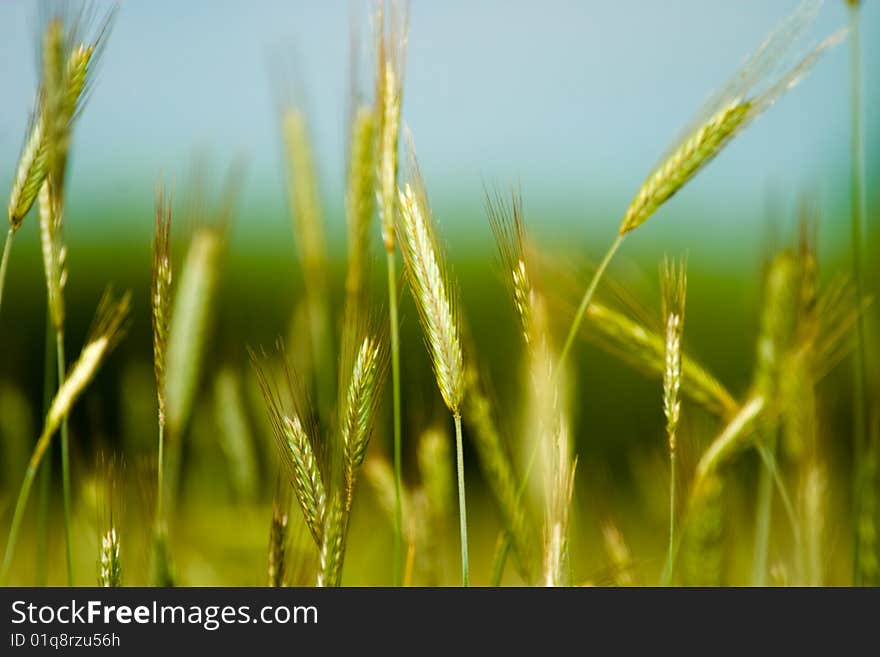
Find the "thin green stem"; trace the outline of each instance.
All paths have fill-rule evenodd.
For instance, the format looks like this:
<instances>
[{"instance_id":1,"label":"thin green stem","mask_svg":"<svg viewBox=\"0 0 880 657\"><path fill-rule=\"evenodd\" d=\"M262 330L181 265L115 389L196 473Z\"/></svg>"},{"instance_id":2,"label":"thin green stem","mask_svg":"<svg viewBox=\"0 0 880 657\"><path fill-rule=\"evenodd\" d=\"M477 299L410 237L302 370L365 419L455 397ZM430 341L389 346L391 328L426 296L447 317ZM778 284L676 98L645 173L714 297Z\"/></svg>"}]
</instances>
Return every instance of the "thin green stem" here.
<instances>
[{"instance_id":1,"label":"thin green stem","mask_svg":"<svg viewBox=\"0 0 880 657\"><path fill-rule=\"evenodd\" d=\"M401 586L403 575L403 560L402 477L401 397L400 380L400 347L398 309L398 298L395 254L393 248L386 250L388 281L389 307L393 401L393 440L395 492L393 549L393 574L395 586Z\"/></svg>"},{"instance_id":2,"label":"thin green stem","mask_svg":"<svg viewBox=\"0 0 880 657\"><path fill-rule=\"evenodd\" d=\"M27 468L15 507L12 523L7 541L2 567L0 570L0 585L6 585L9 572L14 552L21 526L29 495L37 469L32 459Z\"/></svg>"},{"instance_id":3,"label":"thin green stem","mask_svg":"<svg viewBox=\"0 0 880 657\"><path fill-rule=\"evenodd\" d=\"M557 373L563 370L563 366L577 334L587 309L591 302L600 281L607 267L624 239L624 235L619 233L596 270L586 290L574 317L563 347L560 353L559 363L556 369Z\"/></svg>"},{"instance_id":4,"label":"thin green stem","mask_svg":"<svg viewBox=\"0 0 880 657\"><path fill-rule=\"evenodd\" d=\"M65 529L65 540L68 586L73 586L72 522L71 503L71 489L70 476L68 420L65 414L61 426L61 451L63 508ZM58 382L59 387L66 379L66 365L64 343L64 332L59 328L55 333L56 341L56 351Z\"/></svg>"},{"instance_id":5,"label":"thin green stem","mask_svg":"<svg viewBox=\"0 0 880 657\"><path fill-rule=\"evenodd\" d=\"M461 418L459 412L454 412L453 416L455 425L456 437L457 475L459 509L461 550L462 574L462 585L465 587L469 586L468 547L467 536L467 525L464 471L463 450L463 445L461 425Z\"/></svg>"},{"instance_id":6,"label":"thin green stem","mask_svg":"<svg viewBox=\"0 0 880 657\"><path fill-rule=\"evenodd\" d=\"M44 587L48 581L49 516L51 496L52 462L50 458L39 467L39 494L37 518L37 584ZM42 417L47 416L56 385L56 353L54 341L54 329L48 314L48 305L45 326L43 386Z\"/></svg>"},{"instance_id":7,"label":"thin green stem","mask_svg":"<svg viewBox=\"0 0 880 657\"><path fill-rule=\"evenodd\" d=\"M49 431L49 427L44 427L43 431L37 440L29 461L16 503L12 523L8 537L2 567L0 567L0 585L6 585L9 570L20 530L30 491L38 468L51 443L53 433Z\"/></svg>"},{"instance_id":8,"label":"thin green stem","mask_svg":"<svg viewBox=\"0 0 880 657\"><path fill-rule=\"evenodd\" d=\"M670 585L673 579L673 575L676 539L675 534L676 487L676 465L677 459L675 449L670 449L670 471L669 494L669 520L667 560L663 570L662 585L666 586Z\"/></svg>"},{"instance_id":9,"label":"thin green stem","mask_svg":"<svg viewBox=\"0 0 880 657\"><path fill-rule=\"evenodd\" d=\"M164 495L164 453L165 431L165 422L160 418L158 430L158 446L157 469L157 483L156 516L156 522L157 526L162 526L164 522L164 507L163 503Z\"/></svg>"},{"instance_id":10,"label":"thin green stem","mask_svg":"<svg viewBox=\"0 0 880 657\"><path fill-rule=\"evenodd\" d=\"M14 232L12 228L10 228L6 237L2 258L0 261L0 307L2 307L3 290L4 290L9 257L10 255Z\"/></svg>"},{"instance_id":11,"label":"thin green stem","mask_svg":"<svg viewBox=\"0 0 880 657\"><path fill-rule=\"evenodd\" d=\"M853 583L857 585L863 584L861 544L859 527L865 484L863 461L867 434L866 363L865 346L864 305L862 301L864 296L863 243L865 208L864 173L864 146L860 30L860 10L857 3L849 3L850 34L851 148L851 227L853 275L858 313L857 320L857 341L854 357L854 413L853 417L854 501L854 533Z\"/></svg>"}]
</instances>

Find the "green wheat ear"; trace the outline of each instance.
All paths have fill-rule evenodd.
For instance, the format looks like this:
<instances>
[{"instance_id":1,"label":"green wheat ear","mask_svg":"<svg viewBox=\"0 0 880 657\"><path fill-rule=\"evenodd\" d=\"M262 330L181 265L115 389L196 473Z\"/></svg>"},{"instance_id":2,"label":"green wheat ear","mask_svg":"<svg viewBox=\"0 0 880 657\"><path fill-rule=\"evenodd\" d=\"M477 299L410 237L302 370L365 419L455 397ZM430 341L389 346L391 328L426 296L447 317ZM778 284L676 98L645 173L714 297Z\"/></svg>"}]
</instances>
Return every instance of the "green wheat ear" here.
<instances>
[{"instance_id":1,"label":"green wheat ear","mask_svg":"<svg viewBox=\"0 0 880 657\"><path fill-rule=\"evenodd\" d=\"M204 226L197 229L192 238L176 288L171 310L165 356L164 386L166 419L170 433L177 440L189 420L195 399L198 381L204 359L208 329L214 303L224 238L221 230L211 226Z\"/></svg>"},{"instance_id":2,"label":"green wheat ear","mask_svg":"<svg viewBox=\"0 0 880 657\"><path fill-rule=\"evenodd\" d=\"M677 192L722 150L737 135L799 82L826 51L841 43L846 31L837 32L823 41L783 74L778 74L778 59L788 51L815 17L822 2L807 0L774 31L703 110L641 186L624 214L619 233L623 235L641 225L662 205Z\"/></svg>"},{"instance_id":3,"label":"green wheat ear","mask_svg":"<svg viewBox=\"0 0 880 657\"><path fill-rule=\"evenodd\" d=\"M731 142L734 137L796 85L810 70L826 51L840 43L847 33L842 30L825 39L792 67L780 74L778 65L780 58L789 52L816 15L821 4L820 0L807 0L775 30L731 78L698 115L638 190L624 213L617 236L602 259L583 295L560 353L560 363L565 361L601 279L626 235L649 219L655 211L676 193Z\"/></svg>"}]
</instances>

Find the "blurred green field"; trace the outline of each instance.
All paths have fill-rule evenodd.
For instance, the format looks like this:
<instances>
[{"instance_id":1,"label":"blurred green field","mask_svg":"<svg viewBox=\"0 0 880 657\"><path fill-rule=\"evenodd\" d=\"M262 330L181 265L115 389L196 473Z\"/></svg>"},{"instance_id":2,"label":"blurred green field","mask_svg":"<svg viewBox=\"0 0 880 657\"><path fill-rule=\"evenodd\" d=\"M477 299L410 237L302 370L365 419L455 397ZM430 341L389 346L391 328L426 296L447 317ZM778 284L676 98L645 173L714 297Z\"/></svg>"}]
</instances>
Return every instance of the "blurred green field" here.
<instances>
[{"instance_id":1,"label":"blurred green field","mask_svg":"<svg viewBox=\"0 0 880 657\"><path fill-rule=\"evenodd\" d=\"M443 179L436 198L429 163L425 193L402 103L406 14L398 3L371 5L370 48L351 47L353 65L344 180L329 185L313 144L301 80L277 81L278 177L232 156L227 179L200 159L185 182L164 174L132 184L85 179L70 154L90 147L71 138L114 18L44 13L37 103L18 166L0 164L0 182L10 182L9 228L0 279L0 543L7 544L0 582L16 585L97 584L122 585L464 585L472 584L621 585L880 585L877 528L880 524L880 352L877 175L860 171L869 134L852 114L852 172L839 165L844 148L827 149L828 179L790 199L787 186L747 190L723 176L710 182L728 195L685 206L672 197L700 184L699 172L829 53L852 37L853 107L859 108L858 30L834 32L808 47L800 43L822 5L808 0L748 59L630 198L597 178L582 194L548 201L547 189L522 186L524 217L517 203L516 181ZM401 443L396 443L387 360L396 361L393 317L400 299ZM132 294L132 308L119 346L115 321L127 312L127 297L110 312L94 312L107 285ZM397 521L393 445L402 444L403 488ZM71 495L62 494L62 478L69 413ZM32 490L28 488L46 444L50 446ZM852 241L867 264L854 267ZM743 213L763 198L764 214ZM170 256L164 237L171 216ZM752 203L730 201L747 192Z\"/></svg>"},{"instance_id":2,"label":"blurred green field","mask_svg":"<svg viewBox=\"0 0 880 657\"><path fill-rule=\"evenodd\" d=\"M171 534L180 583L195 585L262 585L265 580L271 504L279 465L245 347L271 346L278 336L287 335L291 314L302 297L302 282L285 217L277 217L277 231L248 236L249 216L239 211L227 253L193 425L186 439L182 492ZM129 332L76 407L71 418L76 584L93 584L106 508L100 461L115 457L124 463L124 485L115 511L122 543L123 580L126 585L149 584L150 517L154 496L156 405L149 312L151 215L141 212L141 235L70 243L68 351L75 353L89 326L96 301L107 282L135 293ZM575 583L613 583L616 569L603 544L603 527L613 522L628 544L637 583L658 582L666 544L667 466L661 384L584 340L577 344L577 393L573 406L578 467L572 521L572 565ZM30 224L17 244L0 324L4 356L0 371L3 538L26 456L41 423L45 291L35 227ZM744 394L752 377L761 300L761 263L773 249L733 251L723 265L683 244L690 257L685 348L736 395ZM514 314L486 226L465 237L447 230L446 240L462 291L465 317L481 364L488 370L501 427L521 469L526 458L518 446L517 414L522 402L523 356ZM835 368L819 385L822 455L830 471L825 562L828 584L847 584L850 570L850 491L851 377L848 359ZM415 311L406 292L402 312L405 460L406 481L418 481L414 439L431 422L452 430L434 383ZM392 525L365 479L359 483L343 577L345 585L383 585L390 581ZM731 469L725 519L725 583L749 583L758 458L746 452ZM221 449L215 382L221 369L233 372L246 413L247 437L259 458L255 491L245 499L234 490L231 464ZM610 287L599 296L630 313L659 317L658 262L663 252L642 242L613 267ZM472 582L488 584L500 521L465 434ZM720 424L695 404L685 402L681 438L684 482ZM554 233L538 237L553 245L554 262L583 284L595 251L587 245L557 248L567 237ZM29 584L37 581L36 523L29 518L10 583ZM57 485L52 496L48 583L64 581L63 538ZM387 390L367 459L391 457L389 394ZM774 563L790 563L792 540L783 513L776 504L771 552ZM457 582L458 538L452 517L442 544L444 584ZM554 290L564 311L555 322L563 330L580 290L560 281ZM846 254L830 252L821 264L824 280L843 268ZM112 227L119 211L105 212L97 201L90 209L90 221ZM344 261L333 259L335 299L340 299ZM174 254L180 260L186 247L187 229L177 225ZM872 306L870 349L876 364L877 327ZM793 221L783 217L780 232L791 235ZM513 568L506 569L505 583L520 582ZM53 448L55 484L59 476L57 443ZM485 218L470 217L456 224L478 225ZM383 272L376 263L376 287L380 292ZM869 280L876 291L877 270L874 262ZM625 302L608 290L626 288ZM68 230L76 236L76 209ZM586 231L571 243L587 242ZM302 522L294 505L293 523Z\"/></svg>"}]
</instances>

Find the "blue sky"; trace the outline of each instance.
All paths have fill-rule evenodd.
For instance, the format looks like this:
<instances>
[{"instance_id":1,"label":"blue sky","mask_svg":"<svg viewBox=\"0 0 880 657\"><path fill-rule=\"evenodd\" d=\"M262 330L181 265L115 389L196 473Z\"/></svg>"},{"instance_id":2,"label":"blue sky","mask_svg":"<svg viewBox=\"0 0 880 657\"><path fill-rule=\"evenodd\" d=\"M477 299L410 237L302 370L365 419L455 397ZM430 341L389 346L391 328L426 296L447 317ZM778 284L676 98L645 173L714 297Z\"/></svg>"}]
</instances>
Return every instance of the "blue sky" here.
<instances>
[{"instance_id":1,"label":"blue sky","mask_svg":"<svg viewBox=\"0 0 880 657\"><path fill-rule=\"evenodd\" d=\"M606 242L635 190L682 126L798 1L646 0L522 1L412 1L403 114L413 132L436 213L463 222L480 212L483 185L521 183L530 215L576 225L584 217ZM123 0L91 99L77 127L70 197L148 208L159 172L173 180L184 178L196 151L208 152L223 166L242 153L250 164L245 202L279 215L284 206L270 60L273 52L297 61L306 91L327 204L332 215L341 205L351 2ZM847 45L827 55L806 80L745 133L661 213L683 216L672 233L689 232L706 241L722 239L763 221L769 193L789 201L807 187L829 205L847 197L849 127ZM0 120L0 185L8 189L36 85L35 33L38 2L6 0L0 4L0 74L4 96ZM877 122L871 120L880 92L872 63L880 60L880 5L866 1L862 20L870 155L880 141ZM847 23L843 0L828 0L810 34L817 39ZM711 228L700 218L710 211L715 219Z\"/></svg>"}]
</instances>

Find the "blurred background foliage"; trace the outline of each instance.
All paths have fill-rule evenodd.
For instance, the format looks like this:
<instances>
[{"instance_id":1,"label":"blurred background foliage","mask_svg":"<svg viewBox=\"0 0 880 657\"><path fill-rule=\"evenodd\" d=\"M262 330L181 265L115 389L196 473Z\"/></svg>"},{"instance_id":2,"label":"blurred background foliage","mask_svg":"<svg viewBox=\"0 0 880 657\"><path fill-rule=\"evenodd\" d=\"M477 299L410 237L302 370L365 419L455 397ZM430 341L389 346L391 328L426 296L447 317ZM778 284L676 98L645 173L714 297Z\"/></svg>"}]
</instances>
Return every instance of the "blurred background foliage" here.
<instances>
[{"instance_id":1,"label":"blurred background foliage","mask_svg":"<svg viewBox=\"0 0 880 657\"><path fill-rule=\"evenodd\" d=\"M123 1L94 91L74 137L65 230L69 247L68 338L71 354L83 342L99 294L108 282L134 293L130 331L71 415L77 584L92 584L105 501L100 460L115 457L124 461L119 516L125 584L147 584L156 422L149 307L153 191L159 178L183 191L195 150L218 174L239 155L247 161L244 189L235 211L194 419L185 446L182 492L172 532L176 565L184 584L263 584L277 460L245 346L271 346L278 335L287 335L304 286L287 217L272 70L276 58L295 61L311 110L330 244L333 311L340 318L345 254L342 209L349 6L345 3L188 3ZM526 457L516 443L523 353L483 207L483 187L521 186L530 228L549 263L557 323L564 331L594 262L612 235L629 198L668 142L702 100L794 3L680 1L648 6L640 2L413 2L403 113L419 139L424 176L462 294L465 315L479 363L489 374L499 422L521 467ZM755 356L764 264L776 250L795 241L798 205L805 199L820 210L819 245L821 278L848 271L848 85L845 47L836 49L806 80L641 229L615 264L600 297L660 325L658 263L664 254L689 256L685 348L740 398L750 384ZM577 344L574 416L578 464L572 533L574 582L609 583L617 578L608 524L616 526L629 547L634 582L655 583L665 558L668 469L660 384L584 341ZM23 226L10 267L0 323L0 535L4 535L25 460L41 420L45 293L36 220ZM846 583L849 576L851 373L846 360L819 385L821 446L829 473L827 582ZM3 109L0 113L0 190L9 188L36 81L34 3L13 1L0 6ZM411 301L405 294L402 310L405 479L418 481L415 438L436 423L451 436ZM343 583L387 584L390 577L391 524L366 476L358 489ZM726 543L726 583L748 582L758 458L748 453L736 462L728 496ZM866 79L869 253L876 256L879 123L872 119L880 94L871 66L880 45L880 6L867 1L863 14ZM473 582L487 584L500 521L465 435ZM718 426L714 418L685 402L681 435L683 472L689 473ZM444 583L456 583L458 538L451 519L439 549ZM367 460L390 455L390 386ZM34 582L38 555L30 523L13 581ZM48 582L64 579L61 531L50 533ZM869 309L869 371L879 371L877 303ZM817 34L845 21L843 2L830 2L819 18ZM174 229L174 261L181 262L191 227L180 221ZM228 431L252 447L252 464L228 452ZM790 549L788 533L777 531L771 545L771 562ZM878 294L878 260L868 257L868 293ZM60 500L53 499L53 527L60 527ZM504 582L519 581L509 567ZM380 265L375 290L383 291Z\"/></svg>"}]
</instances>

